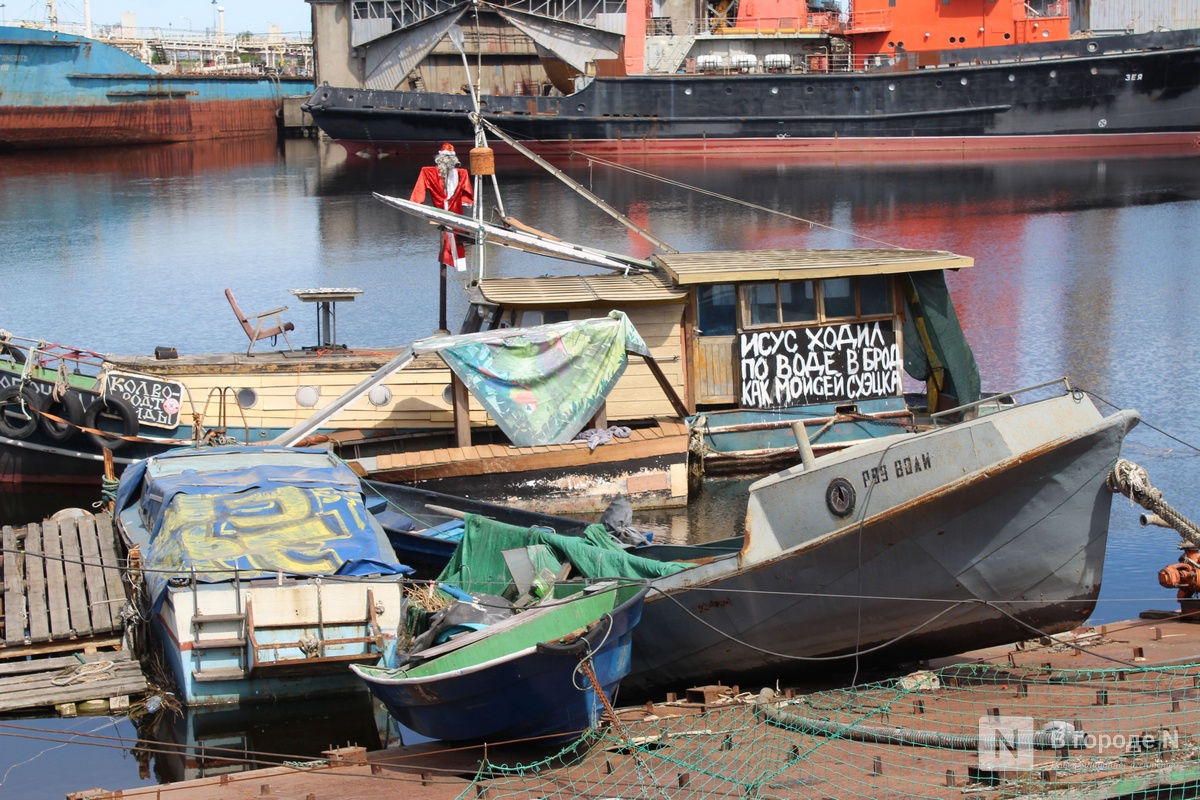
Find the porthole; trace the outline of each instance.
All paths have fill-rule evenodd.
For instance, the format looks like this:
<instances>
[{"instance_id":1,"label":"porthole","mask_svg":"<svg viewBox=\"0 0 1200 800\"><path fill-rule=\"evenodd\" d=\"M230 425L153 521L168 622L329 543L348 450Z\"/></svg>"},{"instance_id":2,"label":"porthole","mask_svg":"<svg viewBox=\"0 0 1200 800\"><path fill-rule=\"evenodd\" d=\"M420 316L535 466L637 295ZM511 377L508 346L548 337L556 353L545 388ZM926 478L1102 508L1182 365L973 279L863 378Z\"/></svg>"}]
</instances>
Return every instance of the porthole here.
<instances>
[{"instance_id":1,"label":"porthole","mask_svg":"<svg viewBox=\"0 0 1200 800\"><path fill-rule=\"evenodd\" d=\"M854 511L856 498L856 493L852 484L844 478L838 477L833 479L827 487L826 496L827 507L832 514L840 519L850 516Z\"/></svg>"},{"instance_id":2,"label":"porthole","mask_svg":"<svg viewBox=\"0 0 1200 800\"><path fill-rule=\"evenodd\" d=\"M1008 77L1008 81L1011 82L1015 82L1015 75L1013 74L1009 74Z\"/></svg>"},{"instance_id":3,"label":"porthole","mask_svg":"<svg viewBox=\"0 0 1200 800\"><path fill-rule=\"evenodd\" d=\"M893 84L889 84L887 88L889 89L887 90L894 92L895 90L895 85Z\"/></svg>"},{"instance_id":4,"label":"porthole","mask_svg":"<svg viewBox=\"0 0 1200 800\"><path fill-rule=\"evenodd\" d=\"M888 47L889 48L894 49L895 47L895 43L889 41L887 45Z\"/></svg>"},{"instance_id":5,"label":"porthole","mask_svg":"<svg viewBox=\"0 0 1200 800\"><path fill-rule=\"evenodd\" d=\"M376 407L381 407L387 405L392 400L392 392L388 386L378 385L370 390L368 397L369 402Z\"/></svg>"},{"instance_id":6,"label":"porthole","mask_svg":"<svg viewBox=\"0 0 1200 800\"><path fill-rule=\"evenodd\" d=\"M777 95L779 91L777 87L771 87L770 92L773 95Z\"/></svg>"},{"instance_id":7,"label":"porthole","mask_svg":"<svg viewBox=\"0 0 1200 800\"><path fill-rule=\"evenodd\" d=\"M243 388L238 390L236 396L239 407L243 409L249 409L254 407L258 400L258 396L256 391L250 388Z\"/></svg>"},{"instance_id":8,"label":"porthole","mask_svg":"<svg viewBox=\"0 0 1200 800\"><path fill-rule=\"evenodd\" d=\"M1050 79L1054 79L1058 76L1056 70L1051 70L1049 74Z\"/></svg>"},{"instance_id":9,"label":"porthole","mask_svg":"<svg viewBox=\"0 0 1200 800\"><path fill-rule=\"evenodd\" d=\"M1011 34L1006 32L1007 33L1004 33L1003 37L1006 41L1010 39L1011 39Z\"/></svg>"},{"instance_id":10,"label":"porthole","mask_svg":"<svg viewBox=\"0 0 1200 800\"><path fill-rule=\"evenodd\" d=\"M852 90L855 93L860 93L861 91L860 87L858 86L854 86Z\"/></svg>"},{"instance_id":11,"label":"porthole","mask_svg":"<svg viewBox=\"0 0 1200 800\"><path fill-rule=\"evenodd\" d=\"M725 92L728 96L729 95L733 93L733 89L732 86L726 86L725 88Z\"/></svg>"},{"instance_id":12,"label":"porthole","mask_svg":"<svg viewBox=\"0 0 1200 800\"><path fill-rule=\"evenodd\" d=\"M582 113L585 109L585 105L581 103L577 105L577 111Z\"/></svg>"},{"instance_id":13,"label":"porthole","mask_svg":"<svg viewBox=\"0 0 1200 800\"><path fill-rule=\"evenodd\" d=\"M1090 74L1094 76L1098 74L1098 68L1094 67L1093 66L1090 70Z\"/></svg>"},{"instance_id":14,"label":"porthole","mask_svg":"<svg viewBox=\"0 0 1200 800\"><path fill-rule=\"evenodd\" d=\"M306 408L311 408L316 406L320 398L320 391L318 387L312 386L303 386L298 388L295 394L296 399L299 405Z\"/></svg>"},{"instance_id":15,"label":"porthole","mask_svg":"<svg viewBox=\"0 0 1200 800\"><path fill-rule=\"evenodd\" d=\"M815 91L813 85L809 85L805 87L805 91L810 94L814 92Z\"/></svg>"},{"instance_id":16,"label":"porthole","mask_svg":"<svg viewBox=\"0 0 1200 800\"><path fill-rule=\"evenodd\" d=\"M684 89L684 94L689 96L692 95L693 91L691 87L688 87Z\"/></svg>"},{"instance_id":17,"label":"porthole","mask_svg":"<svg viewBox=\"0 0 1200 800\"><path fill-rule=\"evenodd\" d=\"M960 80L960 84L964 86L968 84L968 81L966 77L962 77Z\"/></svg>"},{"instance_id":18,"label":"porthole","mask_svg":"<svg viewBox=\"0 0 1200 800\"><path fill-rule=\"evenodd\" d=\"M942 80L939 79L935 81L935 87L938 88L942 88L944 84Z\"/></svg>"},{"instance_id":19,"label":"porthole","mask_svg":"<svg viewBox=\"0 0 1200 800\"><path fill-rule=\"evenodd\" d=\"M443 400L446 405L453 405L453 400L452 387L448 384L444 389L442 395Z\"/></svg>"},{"instance_id":20,"label":"porthole","mask_svg":"<svg viewBox=\"0 0 1200 800\"><path fill-rule=\"evenodd\" d=\"M958 36L958 41L961 45L961 43L965 43L965 37L960 36L959 38Z\"/></svg>"},{"instance_id":21,"label":"porthole","mask_svg":"<svg viewBox=\"0 0 1200 800\"><path fill-rule=\"evenodd\" d=\"M1089 42L1087 45L1088 52L1095 53L1098 49L1098 45L1094 42Z\"/></svg>"}]
</instances>

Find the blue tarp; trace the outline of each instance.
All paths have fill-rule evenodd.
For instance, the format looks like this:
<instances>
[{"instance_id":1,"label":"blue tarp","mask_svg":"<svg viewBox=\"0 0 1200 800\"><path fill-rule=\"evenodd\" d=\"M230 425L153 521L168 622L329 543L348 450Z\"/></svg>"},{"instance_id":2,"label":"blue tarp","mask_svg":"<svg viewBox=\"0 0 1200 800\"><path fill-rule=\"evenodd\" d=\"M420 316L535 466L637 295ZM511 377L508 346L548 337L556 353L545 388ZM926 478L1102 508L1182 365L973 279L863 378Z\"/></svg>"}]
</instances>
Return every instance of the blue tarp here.
<instances>
[{"instance_id":1,"label":"blue tarp","mask_svg":"<svg viewBox=\"0 0 1200 800\"><path fill-rule=\"evenodd\" d=\"M212 582L251 578L272 575L338 575L407 574L412 570L398 562L381 528L366 510L359 479L349 468L322 450L248 446L177 450L131 465L122 476L116 507L123 529L131 542L142 545L148 583L156 609L171 577L196 575L197 581Z\"/></svg>"}]
</instances>

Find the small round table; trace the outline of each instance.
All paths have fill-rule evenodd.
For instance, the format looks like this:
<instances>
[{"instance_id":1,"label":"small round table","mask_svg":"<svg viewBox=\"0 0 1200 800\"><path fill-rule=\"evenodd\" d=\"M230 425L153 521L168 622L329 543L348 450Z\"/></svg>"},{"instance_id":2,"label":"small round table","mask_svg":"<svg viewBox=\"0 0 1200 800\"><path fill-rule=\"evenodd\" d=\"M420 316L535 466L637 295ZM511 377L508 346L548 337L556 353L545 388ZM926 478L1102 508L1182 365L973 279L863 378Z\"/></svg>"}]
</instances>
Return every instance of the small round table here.
<instances>
[{"instance_id":1,"label":"small round table","mask_svg":"<svg viewBox=\"0 0 1200 800\"><path fill-rule=\"evenodd\" d=\"M336 302L351 302L364 291L357 288L309 288L307 289L290 289L289 292L303 302L317 303L317 328L318 340L317 347L337 347L336 322Z\"/></svg>"}]
</instances>

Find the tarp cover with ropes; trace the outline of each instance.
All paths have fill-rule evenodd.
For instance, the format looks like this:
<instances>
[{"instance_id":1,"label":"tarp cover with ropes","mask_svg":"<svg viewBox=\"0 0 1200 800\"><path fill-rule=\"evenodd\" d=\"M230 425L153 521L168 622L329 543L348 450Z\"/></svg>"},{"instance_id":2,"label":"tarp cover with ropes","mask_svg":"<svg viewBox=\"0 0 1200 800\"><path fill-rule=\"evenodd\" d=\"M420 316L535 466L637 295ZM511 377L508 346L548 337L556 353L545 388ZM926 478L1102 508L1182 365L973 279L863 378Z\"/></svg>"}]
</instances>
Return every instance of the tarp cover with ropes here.
<instances>
[{"instance_id":1,"label":"tarp cover with ropes","mask_svg":"<svg viewBox=\"0 0 1200 800\"><path fill-rule=\"evenodd\" d=\"M358 475L323 450L244 446L229 447L174 450L129 466L123 473L115 507L123 529L131 541L142 546L147 569L146 579L155 611L159 608L170 580L177 576L208 583L250 578L277 575L338 575L407 574L413 570L399 563L383 532L366 511Z\"/></svg>"},{"instance_id":2,"label":"tarp cover with ropes","mask_svg":"<svg viewBox=\"0 0 1200 800\"><path fill-rule=\"evenodd\" d=\"M615 310L605 318L564 322L527 329L502 329L456 336L423 339L413 344L414 352L437 352L516 446L559 444L571 441L597 413L627 366L627 352L649 357L651 352L625 314Z\"/></svg>"},{"instance_id":3,"label":"tarp cover with ropes","mask_svg":"<svg viewBox=\"0 0 1200 800\"><path fill-rule=\"evenodd\" d=\"M582 537L560 535L548 530L510 525L469 513L465 520L464 536L450 561L438 578L440 582L453 584L467 592L498 594L513 580L503 555L505 551L539 545L547 546L560 563L570 562L573 568L572 577L642 580L660 577L681 571L692 565L676 562L662 562L630 554L614 541L603 525L598 524L587 526Z\"/></svg>"}]
</instances>

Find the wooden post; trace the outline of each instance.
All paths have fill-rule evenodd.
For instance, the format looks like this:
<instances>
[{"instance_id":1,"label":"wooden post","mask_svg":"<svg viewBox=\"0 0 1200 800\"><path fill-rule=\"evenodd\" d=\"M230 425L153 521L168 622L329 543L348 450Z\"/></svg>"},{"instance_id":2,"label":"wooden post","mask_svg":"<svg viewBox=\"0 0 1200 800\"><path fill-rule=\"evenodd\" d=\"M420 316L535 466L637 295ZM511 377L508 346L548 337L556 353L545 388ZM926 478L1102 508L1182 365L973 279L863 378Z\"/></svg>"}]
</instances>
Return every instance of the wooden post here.
<instances>
[{"instance_id":1,"label":"wooden post","mask_svg":"<svg viewBox=\"0 0 1200 800\"><path fill-rule=\"evenodd\" d=\"M113 455L110 449L106 448L102 448L104 471L104 476L107 481L115 481L115 471ZM107 509L110 515L114 513L115 507L115 500L110 500L107 504Z\"/></svg>"},{"instance_id":2,"label":"wooden post","mask_svg":"<svg viewBox=\"0 0 1200 800\"><path fill-rule=\"evenodd\" d=\"M596 413L588 424L589 427L603 430L608 428L607 417L607 405L605 400L600 406Z\"/></svg>"},{"instance_id":3,"label":"wooden post","mask_svg":"<svg viewBox=\"0 0 1200 800\"><path fill-rule=\"evenodd\" d=\"M447 322L447 266L444 264L439 264L440 270L440 294L439 317L439 332L449 334Z\"/></svg>"},{"instance_id":4,"label":"wooden post","mask_svg":"<svg viewBox=\"0 0 1200 800\"><path fill-rule=\"evenodd\" d=\"M462 448L471 447L471 430L468 401L469 395L465 385L453 371L451 375L452 398L456 447Z\"/></svg>"}]
</instances>

